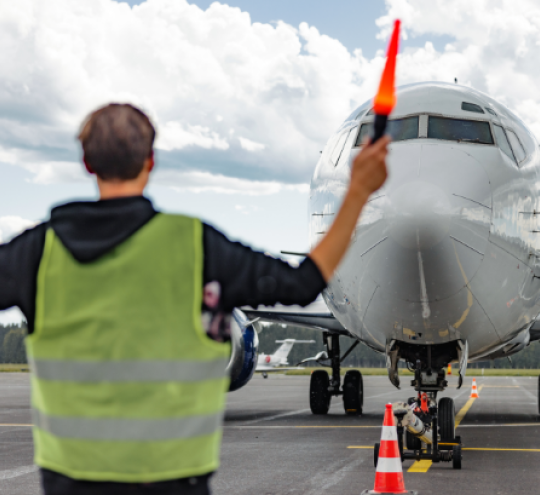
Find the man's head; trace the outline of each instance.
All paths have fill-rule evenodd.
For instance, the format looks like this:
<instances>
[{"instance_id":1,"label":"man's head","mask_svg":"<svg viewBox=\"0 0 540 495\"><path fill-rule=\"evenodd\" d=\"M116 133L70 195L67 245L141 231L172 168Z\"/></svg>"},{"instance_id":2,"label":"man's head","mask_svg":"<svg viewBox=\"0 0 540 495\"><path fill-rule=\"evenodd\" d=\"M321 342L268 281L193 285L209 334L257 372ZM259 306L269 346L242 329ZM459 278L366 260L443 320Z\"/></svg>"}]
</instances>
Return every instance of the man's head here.
<instances>
[{"instance_id":1,"label":"man's head","mask_svg":"<svg viewBox=\"0 0 540 495\"><path fill-rule=\"evenodd\" d=\"M115 182L130 181L136 179L150 161L153 167L153 144L155 136L155 130L148 117L140 110L129 104L117 104L113 103L99 109L90 114L84 122L78 137L82 145L85 164L89 172L97 174L98 180Z\"/></svg>"}]
</instances>

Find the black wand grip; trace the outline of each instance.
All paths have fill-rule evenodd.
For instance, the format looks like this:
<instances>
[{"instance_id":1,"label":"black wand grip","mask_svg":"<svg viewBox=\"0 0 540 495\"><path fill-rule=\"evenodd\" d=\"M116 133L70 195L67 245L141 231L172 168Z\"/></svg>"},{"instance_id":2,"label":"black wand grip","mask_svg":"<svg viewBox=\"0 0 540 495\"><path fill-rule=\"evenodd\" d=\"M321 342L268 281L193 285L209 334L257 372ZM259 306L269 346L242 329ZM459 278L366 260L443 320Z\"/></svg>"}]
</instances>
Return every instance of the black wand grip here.
<instances>
[{"instance_id":1,"label":"black wand grip","mask_svg":"<svg viewBox=\"0 0 540 495\"><path fill-rule=\"evenodd\" d=\"M374 133L371 140L371 144L374 144L378 139L382 137L385 133L388 117L387 115L376 114L374 122Z\"/></svg>"}]
</instances>

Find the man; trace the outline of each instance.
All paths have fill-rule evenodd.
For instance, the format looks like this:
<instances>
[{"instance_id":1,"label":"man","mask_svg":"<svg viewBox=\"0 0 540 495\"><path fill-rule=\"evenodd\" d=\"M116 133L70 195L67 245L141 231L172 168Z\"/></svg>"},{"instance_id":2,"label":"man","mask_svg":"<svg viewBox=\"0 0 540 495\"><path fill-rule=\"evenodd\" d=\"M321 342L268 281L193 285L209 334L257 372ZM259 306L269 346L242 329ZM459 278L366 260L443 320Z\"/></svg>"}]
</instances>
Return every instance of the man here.
<instances>
[{"instance_id":1,"label":"man","mask_svg":"<svg viewBox=\"0 0 540 495\"><path fill-rule=\"evenodd\" d=\"M44 494L120 494L124 493L207 494L209 477L218 467L222 415L228 383L224 370L229 356L229 314L235 306L283 303L307 305L321 292L345 253L362 208L371 193L380 187L386 178L385 160L388 137L364 148L353 163L350 186L336 219L325 237L297 269L229 240L217 230L193 218L157 212L143 193L154 165L153 150L154 128L145 114L130 105L111 104L92 113L83 125L80 135L86 169L96 177L101 200L94 202L73 202L52 209L50 219L0 247L0 310L19 305L28 320L27 351L32 373L32 404L34 427L35 461L40 468Z\"/></svg>"}]
</instances>

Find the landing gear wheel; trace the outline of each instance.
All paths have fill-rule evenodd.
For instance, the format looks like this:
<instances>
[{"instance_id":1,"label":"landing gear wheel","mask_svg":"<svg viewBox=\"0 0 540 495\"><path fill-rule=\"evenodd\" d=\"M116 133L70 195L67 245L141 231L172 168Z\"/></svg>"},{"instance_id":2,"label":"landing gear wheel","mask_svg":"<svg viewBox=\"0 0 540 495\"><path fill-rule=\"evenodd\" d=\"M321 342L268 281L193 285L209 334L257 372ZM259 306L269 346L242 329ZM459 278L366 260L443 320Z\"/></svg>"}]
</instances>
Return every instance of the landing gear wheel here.
<instances>
[{"instance_id":1,"label":"landing gear wheel","mask_svg":"<svg viewBox=\"0 0 540 495\"><path fill-rule=\"evenodd\" d=\"M264 379L267 379L268 378L268 374L264 372L263 371L262 375Z\"/></svg>"},{"instance_id":2,"label":"landing gear wheel","mask_svg":"<svg viewBox=\"0 0 540 495\"><path fill-rule=\"evenodd\" d=\"M446 397L439 400L438 411L438 424L441 437L441 441L454 441L455 437L455 408L453 399Z\"/></svg>"},{"instance_id":3,"label":"landing gear wheel","mask_svg":"<svg viewBox=\"0 0 540 495\"><path fill-rule=\"evenodd\" d=\"M313 414L318 414L322 415L327 414L330 406L331 396L329 390L330 381L328 373L324 370L316 370L311 374L310 387L310 407Z\"/></svg>"},{"instance_id":4,"label":"landing gear wheel","mask_svg":"<svg viewBox=\"0 0 540 495\"><path fill-rule=\"evenodd\" d=\"M460 445L456 445L454 446L453 447L453 454L452 459L453 465L453 469L461 469L461 464L462 458L461 447Z\"/></svg>"},{"instance_id":5,"label":"landing gear wheel","mask_svg":"<svg viewBox=\"0 0 540 495\"><path fill-rule=\"evenodd\" d=\"M348 370L345 375L343 385L343 403L346 414L358 416L362 414L363 400L363 382L361 373L357 370Z\"/></svg>"},{"instance_id":6,"label":"landing gear wheel","mask_svg":"<svg viewBox=\"0 0 540 495\"><path fill-rule=\"evenodd\" d=\"M406 448L409 450L421 450L421 440L417 437L415 436L407 430L405 431L406 441Z\"/></svg>"},{"instance_id":7,"label":"landing gear wheel","mask_svg":"<svg viewBox=\"0 0 540 495\"><path fill-rule=\"evenodd\" d=\"M377 468L378 460L379 457L380 443L375 443L374 446L374 467Z\"/></svg>"}]
</instances>

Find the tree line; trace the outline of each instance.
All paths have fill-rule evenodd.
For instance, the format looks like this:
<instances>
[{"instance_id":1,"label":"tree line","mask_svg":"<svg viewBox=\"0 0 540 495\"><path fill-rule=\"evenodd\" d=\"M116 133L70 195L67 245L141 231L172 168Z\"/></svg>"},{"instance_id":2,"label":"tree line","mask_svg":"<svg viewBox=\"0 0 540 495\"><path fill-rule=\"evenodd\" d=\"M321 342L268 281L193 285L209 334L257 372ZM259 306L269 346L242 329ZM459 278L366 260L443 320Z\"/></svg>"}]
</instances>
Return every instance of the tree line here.
<instances>
[{"instance_id":1,"label":"tree line","mask_svg":"<svg viewBox=\"0 0 540 495\"><path fill-rule=\"evenodd\" d=\"M300 340L315 340L314 344L298 344L293 347L288 357L288 361L291 366L295 365L305 358L314 356L319 352L325 350L323 343L321 331L277 324L265 324L264 329L259 335L260 346L259 351L271 355L280 346L275 341L290 338ZM19 324L0 325L0 363L22 364L27 363L24 341L27 331L27 324L23 322ZM503 368L526 369L540 369L540 344L536 340L523 350L514 355L510 359L504 358L476 363L469 363L468 368ZM352 367L381 368L386 366L384 356L361 343L351 353L342 364L346 367ZM340 337L341 356L352 345L353 341L346 337Z\"/></svg>"},{"instance_id":2,"label":"tree line","mask_svg":"<svg viewBox=\"0 0 540 495\"><path fill-rule=\"evenodd\" d=\"M14 364L27 363L24 341L24 339L27 334L27 327L25 321L19 324L0 325L0 363L10 363Z\"/></svg>"},{"instance_id":3,"label":"tree line","mask_svg":"<svg viewBox=\"0 0 540 495\"><path fill-rule=\"evenodd\" d=\"M293 346L288 358L289 365L294 365L308 357L314 356L319 352L325 350L323 343L321 331L289 326L284 327L279 324L265 324L264 329L259 335L260 351L270 355L280 346L274 341L289 338L300 340L315 340L316 344L300 344ZM474 363L469 363L467 368L502 368L525 369L540 369L540 341L535 341L523 350L511 356L511 358L502 358ZM382 368L386 366L385 356L360 343L345 360L343 366L348 367ZM352 345L353 340L346 337L340 337L341 356ZM316 363L309 363L313 367ZM405 365L400 363L400 367Z\"/></svg>"}]
</instances>

